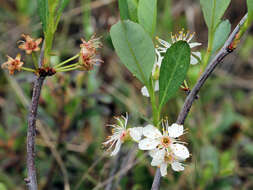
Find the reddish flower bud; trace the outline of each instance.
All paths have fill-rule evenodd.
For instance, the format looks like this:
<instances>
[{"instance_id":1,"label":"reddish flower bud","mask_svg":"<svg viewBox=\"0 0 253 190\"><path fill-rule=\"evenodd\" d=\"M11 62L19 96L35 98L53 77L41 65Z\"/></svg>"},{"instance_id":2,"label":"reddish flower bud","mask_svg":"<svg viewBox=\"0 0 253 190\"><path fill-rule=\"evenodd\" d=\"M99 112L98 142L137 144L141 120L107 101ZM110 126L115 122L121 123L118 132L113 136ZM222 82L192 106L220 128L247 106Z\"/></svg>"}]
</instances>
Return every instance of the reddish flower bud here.
<instances>
[{"instance_id":1,"label":"reddish flower bud","mask_svg":"<svg viewBox=\"0 0 253 190\"><path fill-rule=\"evenodd\" d=\"M90 40L86 42L84 39L80 39L82 40L82 44L80 44L80 49L81 47L79 61L80 65L80 69L83 70L88 70L86 71L92 70L94 65L100 62L104 62L102 60L96 59L95 60L96 52L97 48L100 48L102 45L100 41L99 42L99 38L95 38L95 35L93 35Z\"/></svg>"}]
</instances>

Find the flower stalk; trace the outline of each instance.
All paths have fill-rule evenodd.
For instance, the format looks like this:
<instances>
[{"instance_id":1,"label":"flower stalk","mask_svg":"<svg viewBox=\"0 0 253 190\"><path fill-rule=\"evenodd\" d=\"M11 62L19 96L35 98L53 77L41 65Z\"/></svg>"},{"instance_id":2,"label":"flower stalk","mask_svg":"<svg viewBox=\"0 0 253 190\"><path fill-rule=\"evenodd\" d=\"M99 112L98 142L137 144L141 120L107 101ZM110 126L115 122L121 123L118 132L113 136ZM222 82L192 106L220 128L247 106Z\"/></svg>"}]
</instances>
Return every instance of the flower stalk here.
<instances>
[{"instance_id":1,"label":"flower stalk","mask_svg":"<svg viewBox=\"0 0 253 190\"><path fill-rule=\"evenodd\" d=\"M77 59L80 55L79 53L74 56L58 64L54 67L56 69L60 67L73 60Z\"/></svg>"}]
</instances>

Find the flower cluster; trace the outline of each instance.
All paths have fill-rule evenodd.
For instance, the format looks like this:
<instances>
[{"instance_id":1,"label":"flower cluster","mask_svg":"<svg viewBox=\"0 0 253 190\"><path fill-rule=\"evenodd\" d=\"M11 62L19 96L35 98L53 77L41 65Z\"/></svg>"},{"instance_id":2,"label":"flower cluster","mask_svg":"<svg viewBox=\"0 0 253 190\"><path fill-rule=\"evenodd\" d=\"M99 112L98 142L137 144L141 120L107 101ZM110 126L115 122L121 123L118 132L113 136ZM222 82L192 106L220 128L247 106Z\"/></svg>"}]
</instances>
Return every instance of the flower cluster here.
<instances>
[{"instance_id":1,"label":"flower cluster","mask_svg":"<svg viewBox=\"0 0 253 190\"><path fill-rule=\"evenodd\" d=\"M34 66L34 68L29 68L22 66L25 64L21 60L21 56L22 55L18 54L15 59L7 55L8 60L0 66L4 69L8 69L11 75L15 73L15 71L19 71L23 70L35 73L36 75L51 76L58 72L65 72L75 70L80 70L89 71L93 69L94 65L103 61L99 59L96 59L97 49L101 47L102 43L100 42L100 38L95 38L95 35L92 36L90 40L86 41L83 39L81 39L82 43L80 45L80 52L68 59L55 65L53 68L48 65L43 65L39 69L38 62L38 55L36 54L40 49L39 45L41 44L43 38L34 39L28 35L22 34L21 37L25 39L18 41L20 50L24 50L26 54L30 55L31 53ZM71 61L78 59L78 62L73 63L69 64Z\"/></svg>"},{"instance_id":2,"label":"flower cluster","mask_svg":"<svg viewBox=\"0 0 253 190\"><path fill-rule=\"evenodd\" d=\"M112 131L112 135L108 137L107 141L102 144L109 145L108 151L115 147L110 156L116 155L119 151L122 144L127 140L133 140L138 143L139 150L147 150L152 159L151 164L152 166L156 166L160 168L161 174L164 177L167 173L167 167L169 163L174 171L180 171L184 170L184 166L181 162L187 159L190 155L187 147L183 145L184 143L178 139L183 135L184 131L183 126L175 123L169 126L168 121L162 122L163 128L162 132L159 131L159 129L150 124L146 125L145 127L141 127L127 128L127 124L128 118L126 114L126 117L122 116L120 117L123 119L117 118L119 124L113 125L109 125L113 128Z\"/></svg>"},{"instance_id":3,"label":"flower cluster","mask_svg":"<svg viewBox=\"0 0 253 190\"><path fill-rule=\"evenodd\" d=\"M24 67L23 68L24 62L21 61L21 56L20 54L16 54L18 55L14 58L11 57L7 55L8 60L0 66L4 69L8 69L9 73L10 74L12 75L16 72L14 71L19 71L24 70L36 73L36 70ZM32 38L28 35L22 34L21 37L22 37L26 40L24 41L18 41L22 44L18 46L18 47L26 52L26 54L30 54L32 53L40 50L40 48L39 46L42 41L42 38L34 39Z\"/></svg>"},{"instance_id":4,"label":"flower cluster","mask_svg":"<svg viewBox=\"0 0 253 190\"><path fill-rule=\"evenodd\" d=\"M99 38L95 38L95 35L93 35L90 40L86 42L83 38L82 40L81 38L82 42L80 45L81 50L80 51L79 63L80 63L81 70L86 70L88 71L93 69L93 67L96 63L103 62L102 60L98 59L95 58L96 53L96 49L101 48L102 45L100 41L99 42Z\"/></svg>"},{"instance_id":5,"label":"flower cluster","mask_svg":"<svg viewBox=\"0 0 253 190\"><path fill-rule=\"evenodd\" d=\"M156 54L156 58L153 69L152 73L152 77L154 81L154 89L155 91L159 91L159 78L160 68L162 63L163 57L164 59L163 55L166 53L167 49L171 47L171 45L179 41L186 41L189 45L191 49L201 45L201 43L195 42L191 42L194 36L194 33L192 34L191 35L189 31L186 33L185 34L183 28L179 33L179 34L171 35L171 43L168 42L157 37L156 38L159 43L155 49ZM191 54L190 64L193 65L194 65L200 62L201 60L201 53L192 51ZM149 94L146 86L144 86L143 88L142 86L141 92L143 96L149 97Z\"/></svg>"},{"instance_id":6,"label":"flower cluster","mask_svg":"<svg viewBox=\"0 0 253 190\"><path fill-rule=\"evenodd\" d=\"M92 70L97 63L102 63L103 61L99 59L96 58L97 50L97 49L102 47L102 43L100 42L100 38L95 38L95 35L93 35L90 40L86 41L83 39L81 39L82 43L80 45L80 52L74 56L54 66L54 69L58 72L64 72L74 70L79 70L88 71ZM68 63L78 58L79 59L78 62L70 64L68 64Z\"/></svg>"}]
</instances>

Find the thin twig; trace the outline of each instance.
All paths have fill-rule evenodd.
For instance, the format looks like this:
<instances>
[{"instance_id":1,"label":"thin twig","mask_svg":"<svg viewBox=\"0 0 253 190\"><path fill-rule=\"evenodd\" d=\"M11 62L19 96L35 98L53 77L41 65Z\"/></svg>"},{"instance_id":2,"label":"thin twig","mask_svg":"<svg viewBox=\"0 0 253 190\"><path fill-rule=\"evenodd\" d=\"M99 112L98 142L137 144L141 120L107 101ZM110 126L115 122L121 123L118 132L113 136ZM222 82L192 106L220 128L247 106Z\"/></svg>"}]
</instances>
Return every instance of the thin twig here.
<instances>
[{"instance_id":1,"label":"thin twig","mask_svg":"<svg viewBox=\"0 0 253 190\"><path fill-rule=\"evenodd\" d=\"M133 163L137 153L138 148L136 144L135 147L131 148L130 150L128 149L121 149L119 153L114 161L113 167L111 170L110 174L108 178L109 178L115 175L119 170L124 169L125 166L129 164ZM106 185L105 190L113 190L118 189L118 185L126 173L122 173L124 174L118 176L115 180L112 180Z\"/></svg>"},{"instance_id":2,"label":"thin twig","mask_svg":"<svg viewBox=\"0 0 253 190\"><path fill-rule=\"evenodd\" d=\"M27 184L29 190L37 190L38 188L36 175L35 158L35 146L36 126L36 121L38 106L41 90L45 77L43 76L36 76L35 80L34 81L33 93L31 103L29 109L28 121L27 140L27 160L28 178L26 179L25 180ZM38 65L41 67L42 66L44 51L44 42L43 45L40 56Z\"/></svg>"},{"instance_id":3,"label":"thin twig","mask_svg":"<svg viewBox=\"0 0 253 190\"><path fill-rule=\"evenodd\" d=\"M108 178L104 181L97 184L98 185L91 190L97 190L102 188L112 181L113 180L118 177L119 177L124 174L133 167L144 159L147 155L147 153L143 154L143 155L133 162L128 163L124 168L120 169L117 173L112 176Z\"/></svg>"},{"instance_id":4,"label":"thin twig","mask_svg":"<svg viewBox=\"0 0 253 190\"><path fill-rule=\"evenodd\" d=\"M223 47L216 55L206 68L204 72L200 77L196 84L191 91L187 97L185 101L182 109L179 115L178 116L177 121L176 123L180 124L184 124L184 122L196 97L200 89L204 84L207 79L211 74L217 65L222 62L222 61L227 55L231 53L232 52L227 50L227 49L232 42L233 42L241 27L243 25L247 18L247 13L241 20L229 37L227 41L225 43ZM160 170L158 167L153 181L153 182L151 190L159 190L160 186L161 176Z\"/></svg>"}]
</instances>

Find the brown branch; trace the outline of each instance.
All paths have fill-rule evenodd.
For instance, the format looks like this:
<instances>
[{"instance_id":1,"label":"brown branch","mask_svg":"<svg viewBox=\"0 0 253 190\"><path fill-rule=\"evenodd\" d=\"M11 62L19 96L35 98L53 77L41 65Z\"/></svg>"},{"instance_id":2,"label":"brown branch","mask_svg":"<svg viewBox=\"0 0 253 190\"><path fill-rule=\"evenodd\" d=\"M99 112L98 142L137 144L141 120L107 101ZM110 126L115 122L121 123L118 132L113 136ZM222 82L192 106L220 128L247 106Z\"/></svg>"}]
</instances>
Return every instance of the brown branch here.
<instances>
[{"instance_id":1,"label":"brown branch","mask_svg":"<svg viewBox=\"0 0 253 190\"><path fill-rule=\"evenodd\" d=\"M228 48L232 43L236 37L236 36L239 32L241 27L245 22L247 18L247 13L241 20L229 37L225 43L223 47L216 55L206 68L204 72L200 77L196 84L191 91L187 97L185 101L182 109L178 116L177 121L176 123L180 124L184 124L184 122L197 95L200 89L204 84L207 79L211 74L217 65L222 62L222 61L226 56L232 52ZM158 167L153 181L153 182L151 190L159 190L160 187L161 175L159 168Z\"/></svg>"},{"instance_id":2,"label":"brown branch","mask_svg":"<svg viewBox=\"0 0 253 190\"><path fill-rule=\"evenodd\" d=\"M36 126L36 121L38 106L41 90L43 83L45 79L45 76L36 76L36 77L34 81L33 93L31 103L29 109L28 121L27 140L27 164L28 176L25 180L27 184L29 190L37 190L38 188L36 175L35 158L35 146ZM39 67L43 66L42 65L44 52L44 42L43 45L40 56L39 61Z\"/></svg>"}]
</instances>

